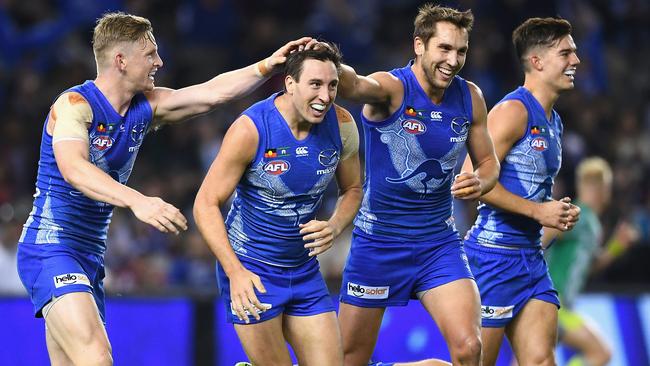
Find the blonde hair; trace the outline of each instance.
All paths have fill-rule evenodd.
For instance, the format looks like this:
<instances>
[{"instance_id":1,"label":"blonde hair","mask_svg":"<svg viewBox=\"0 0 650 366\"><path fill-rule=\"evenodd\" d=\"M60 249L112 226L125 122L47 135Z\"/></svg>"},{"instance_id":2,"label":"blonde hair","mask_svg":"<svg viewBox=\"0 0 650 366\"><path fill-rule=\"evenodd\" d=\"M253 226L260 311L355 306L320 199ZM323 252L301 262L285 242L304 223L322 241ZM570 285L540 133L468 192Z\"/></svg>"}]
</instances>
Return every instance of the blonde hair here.
<instances>
[{"instance_id":1,"label":"blonde hair","mask_svg":"<svg viewBox=\"0 0 650 366\"><path fill-rule=\"evenodd\" d=\"M578 185L587 184L592 184L596 183L601 184L611 185L613 177L612 169L608 163L603 158L597 157L589 157L591 158L584 159L578 166L576 170L576 180Z\"/></svg>"},{"instance_id":2,"label":"blonde hair","mask_svg":"<svg viewBox=\"0 0 650 366\"><path fill-rule=\"evenodd\" d=\"M97 20L97 23L94 29L93 40L93 49L98 67L106 62L106 52L115 45L122 42L134 42L143 39L149 39L153 31L152 25L148 19L142 17L115 11L114 13L107 13Z\"/></svg>"}]
</instances>

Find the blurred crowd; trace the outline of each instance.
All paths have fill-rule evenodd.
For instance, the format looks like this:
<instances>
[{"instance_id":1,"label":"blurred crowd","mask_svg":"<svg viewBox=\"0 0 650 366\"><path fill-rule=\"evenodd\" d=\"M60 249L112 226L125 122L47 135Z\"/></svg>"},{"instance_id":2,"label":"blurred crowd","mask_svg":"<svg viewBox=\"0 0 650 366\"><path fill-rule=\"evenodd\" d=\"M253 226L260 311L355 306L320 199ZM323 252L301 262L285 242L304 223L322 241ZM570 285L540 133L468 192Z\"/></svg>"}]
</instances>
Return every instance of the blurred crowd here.
<instances>
[{"instance_id":1,"label":"blurred crowd","mask_svg":"<svg viewBox=\"0 0 650 366\"><path fill-rule=\"evenodd\" d=\"M62 90L95 77L95 65L90 42L95 19L106 10L121 10L150 18L165 66L156 74L156 85L178 88L206 80L221 72L242 67L264 58L287 41L307 34L340 44L345 61L362 74L404 66L412 56L412 22L421 1L403 0L98 0L0 0L0 198L0 294L20 294L24 292L15 270L16 243L31 207L43 122L52 102ZM545 1L509 0L471 0L440 2L463 9L472 8L476 19L470 42L469 57L460 75L479 84L490 107L524 80L509 39L514 27L530 16L561 16L571 21L581 63L576 77L576 89L561 97L556 107L565 124L563 166L557 181L556 196L573 195L574 168L585 156L599 155L611 163L615 172L613 203L603 219L608 234L623 221L636 229L639 240L609 268L591 279L590 288L616 290L650 290L650 172L650 3L646 0L567 0ZM106 287L110 293L215 293L216 287L214 258L196 230L191 217L194 196L221 143L225 130L243 109L283 86L281 78L276 77L246 98L191 121L150 134L141 149L129 184L147 195L158 196L180 208L190 220L190 230L178 236L165 235L140 222L127 210L116 208L108 239ZM335 291L348 249L349 232L340 237L335 247L321 259L322 270ZM474 219L472 206L458 204L455 208L457 226L462 235ZM327 217L335 205L337 187L331 186L320 215ZM358 116L360 106L338 101Z\"/></svg>"}]
</instances>

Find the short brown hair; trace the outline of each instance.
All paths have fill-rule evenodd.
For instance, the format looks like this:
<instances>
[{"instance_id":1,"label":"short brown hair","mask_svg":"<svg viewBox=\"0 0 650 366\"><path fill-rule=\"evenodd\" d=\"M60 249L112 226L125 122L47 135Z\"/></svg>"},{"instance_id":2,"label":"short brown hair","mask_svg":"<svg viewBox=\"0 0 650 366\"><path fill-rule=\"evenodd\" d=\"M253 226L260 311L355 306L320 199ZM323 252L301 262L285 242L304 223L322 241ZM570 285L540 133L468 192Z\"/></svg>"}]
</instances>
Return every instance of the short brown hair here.
<instances>
[{"instance_id":1,"label":"short brown hair","mask_svg":"<svg viewBox=\"0 0 650 366\"><path fill-rule=\"evenodd\" d=\"M122 42L134 42L142 39L146 39L153 30L152 26L149 20L145 18L121 12L116 12L112 13L107 13L97 20L93 36L93 50L98 65L104 61L105 51L116 44Z\"/></svg>"},{"instance_id":2,"label":"short brown hair","mask_svg":"<svg viewBox=\"0 0 650 366\"><path fill-rule=\"evenodd\" d=\"M528 19L514 30L512 35L512 39L517 56L525 70L528 70L525 58L531 49L540 46L549 47L565 36L569 35L572 30L571 24L567 20L560 18L532 18Z\"/></svg>"},{"instance_id":3,"label":"short brown hair","mask_svg":"<svg viewBox=\"0 0 650 366\"><path fill-rule=\"evenodd\" d=\"M340 70L342 55L338 47L334 43L325 42L328 47L320 47L291 53L287 58L285 65L285 74L290 76L298 82L303 69L304 62L308 59L315 59L321 61L333 61L338 73Z\"/></svg>"},{"instance_id":4,"label":"short brown hair","mask_svg":"<svg viewBox=\"0 0 650 366\"><path fill-rule=\"evenodd\" d=\"M474 19L472 11L468 10L463 12L452 8L427 3L419 8L418 14L414 21L414 38L419 37L426 45L429 39L435 35L436 25L439 22L449 22L460 28L466 29L468 33L472 30Z\"/></svg>"}]
</instances>

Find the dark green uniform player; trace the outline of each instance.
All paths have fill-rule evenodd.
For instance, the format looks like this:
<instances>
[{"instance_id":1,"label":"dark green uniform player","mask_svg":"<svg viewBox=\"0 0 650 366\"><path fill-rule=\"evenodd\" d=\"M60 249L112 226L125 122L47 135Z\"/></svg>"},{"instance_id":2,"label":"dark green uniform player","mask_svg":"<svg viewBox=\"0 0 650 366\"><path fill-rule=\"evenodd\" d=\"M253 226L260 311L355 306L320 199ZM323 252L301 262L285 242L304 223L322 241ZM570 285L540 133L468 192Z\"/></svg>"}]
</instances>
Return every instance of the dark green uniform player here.
<instances>
[{"instance_id":1,"label":"dark green uniform player","mask_svg":"<svg viewBox=\"0 0 650 366\"><path fill-rule=\"evenodd\" d=\"M555 287L559 293L562 306L558 313L559 331L559 340L579 352L566 365L571 366L599 366L607 364L612 355L609 347L593 322L588 322L572 309L575 299L582 289L590 273L602 270L627 249L638 237L637 231L629 224L623 221L618 224L613 236L601 250L603 230L599 218L609 203L611 196L612 172L607 162L600 158L587 158L578 167L576 173L577 204L581 210L580 219L571 231L562 233L558 237L558 232L544 227L543 245L547 247L546 254L549 271ZM557 241L548 248L548 244L555 237Z\"/></svg>"}]
</instances>

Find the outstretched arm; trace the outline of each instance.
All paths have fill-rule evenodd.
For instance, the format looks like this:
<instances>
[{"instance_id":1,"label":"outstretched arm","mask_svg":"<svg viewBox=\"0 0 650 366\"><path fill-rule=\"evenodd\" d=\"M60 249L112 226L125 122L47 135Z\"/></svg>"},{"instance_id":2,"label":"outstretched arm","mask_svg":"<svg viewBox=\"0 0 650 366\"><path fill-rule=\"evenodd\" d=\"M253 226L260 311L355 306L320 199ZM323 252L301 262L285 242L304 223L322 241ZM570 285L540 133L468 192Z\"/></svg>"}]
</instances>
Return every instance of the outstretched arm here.
<instances>
[{"instance_id":1,"label":"outstretched arm","mask_svg":"<svg viewBox=\"0 0 650 366\"><path fill-rule=\"evenodd\" d=\"M487 128L487 110L482 92L475 84L468 82L469 89L472 97L473 117L467 142L468 148L468 155L474 169L471 173L469 170L463 170L456 178L451 188L452 195L456 198L468 200L475 199L488 192L493 188L497 181L500 169L500 165L494 150L494 146Z\"/></svg>"},{"instance_id":2,"label":"outstretched arm","mask_svg":"<svg viewBox=\"0 0 650 366\"><path fill-rule=\"evenodd\" d=\"M187 230L187 221L178 209L157 197L148 197L135 190L116 181L105 172L90 162L89 157L89 138L88 129L93 118L91 107L79 93L70 92L61 95L52 107L48 120L47 131L53 135L53 149L58 168L66 182L92 200L104 202L120 207L127 207L131 209L138 219L155 227L162 232L172 232L178 234L180 229Z\"/></svg>"},{"instance_id":3,"label":"outstretched arm","mask_svg":"<svg viewBox=\"0 0 650 366\"><path fill-rule=\"evenodd\" d=\"M339 191L339 198L334 212L328 221L311 220L310 222L301 225L301 232L306 243L304 247L310 249L310 256L314 256L322 253L331 247L335 238L351 223L359 208L362 194L358 150L359 140L357 128L353 118L347 110L336 105L343 146L343 150L341 154L341 159L337 168L336 175Z\"/></svg>"},{"instance_id":4,"label":"outstretched arm","mask_svg":"<svg viewBox=\"0 0 650 366\"><path fill-rule=\"evenodd\" d=\"M272 75L279 70L286 60L287 56L292 52L303 48L312 40L309 36L289 42L275 52L271 56L252 65L236 70L221 74L203 83L176 90L165 88L156 88L146 95L154 111L154 127L164 124L178 122L207 112L222 104L244 96L256 89Z\"/></svg>"},{"instance_id":5,"label":"outstretched arm","mask_svg":"<svg viewBox=\"0 0 650 366\"><path fill-rule=\"evenodd\" d=\"M243 115L236 120L226 133L219 153L209 170L199 190L195 201L193 210L196 223L207 244L215 255L230 281L231 305L239 319L249 322L249 318L246 311L259 320L259 313L263 308L254 291L266 292L259 277L245 268L241 263L230 244L220 206L228 200L256 153L258 142L258 133L250 117Z\"/></svg>"},{"instance_id":6,"label":"outstretched arm","mask_svg":"<svg viewBox=\"0 0 650 366\"><path fill-rule=\"evenodd\" d=\"M400 80L388 72L379 72L366 76L358 75L354 69L348 65L342 65L339 81L338 91L339 95L351 101L368 104L364 108L364 114L370 121L380 121L388 117L400 107L403 101L403 95L404 91L403 86Z\"/></svg>"},{"instance_id":7,"label":"outstretched arm","mask_svg":"<svg viewBox=\"0 0 650 366\"><path fill-rule=\"evenodd\" d=\"M528 217L535 220L544 226L564 231L571 229L577 220L579 209L570 203L570 198L566 197L559 201L555 200L539 203L524 198L510 192L498 182L493 189L481 197L481 201L503 210ZM492 138L498 160L502 161L516 142L525 135L528 117L527 110L521 102L515 100L511 100L499 104L492 109L488 115L487 120L488 131ZM463 168L464 171L472 169L472 160L468 157L465 161Z\"/></svg>"}]
</instances>

